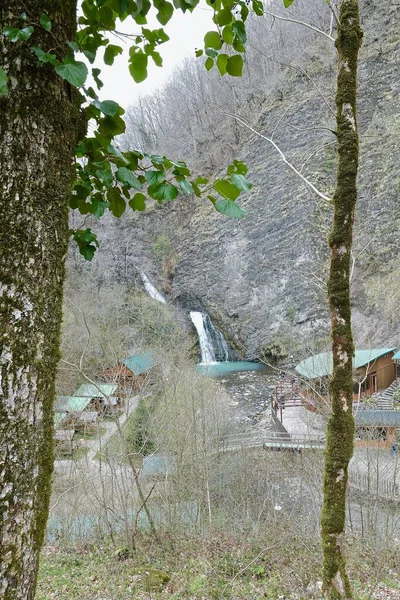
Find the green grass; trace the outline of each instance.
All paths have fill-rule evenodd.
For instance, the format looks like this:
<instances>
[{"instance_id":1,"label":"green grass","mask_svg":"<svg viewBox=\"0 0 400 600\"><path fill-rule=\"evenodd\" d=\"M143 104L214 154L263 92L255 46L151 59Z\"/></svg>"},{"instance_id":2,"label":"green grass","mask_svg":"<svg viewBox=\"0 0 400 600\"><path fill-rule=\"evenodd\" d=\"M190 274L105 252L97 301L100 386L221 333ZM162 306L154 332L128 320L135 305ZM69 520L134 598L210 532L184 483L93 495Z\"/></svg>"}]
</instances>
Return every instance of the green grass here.
<instances>
[{"instance_id":1,"label":"green grass","mask_svg":"<svg viewBox=\"0 0 400 600\"><path fill-rule=\"evenodd\" d=\"M216 534L208 539L193 538L177 539L166 536L157 545L143 535L138 541L138 549L128 553L122 546L118 552L103 540L94 546L63 549L48 547L44 549L41 559L36 600L162 600L166 598L173 600L271 600L321 600L321 594L316 583L321 579L320 566L321 557L318 541L292 539L288 546L272 542L268 533L265 540L248 538L240 540ZM387 600L399 600L398 593L400 582L394 575L398 557L391 552L376 552L371 546L368 550L361 542L349 548L349 568L357 600L370 600L376 590L385 591Z\"/></svg>"}]
</instances>

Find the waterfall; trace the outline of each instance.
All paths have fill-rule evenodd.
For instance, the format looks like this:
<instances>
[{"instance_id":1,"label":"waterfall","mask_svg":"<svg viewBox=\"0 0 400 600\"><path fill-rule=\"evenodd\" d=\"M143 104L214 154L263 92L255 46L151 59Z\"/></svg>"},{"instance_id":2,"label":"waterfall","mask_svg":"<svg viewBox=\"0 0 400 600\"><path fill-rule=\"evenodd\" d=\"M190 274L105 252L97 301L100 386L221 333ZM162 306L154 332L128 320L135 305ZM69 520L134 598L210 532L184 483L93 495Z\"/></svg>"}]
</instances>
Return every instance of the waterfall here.
<instances>
[{"instance_id":1,"label":"waterfall","mask_svg":"<svg viewBox=\"0 0 400 600\"><path fill-rule=\"evenodd\" d=\"M208 314L195 311L190 311L190 317L197 331L200 345L201 361L202 364L209 364L219 362L224 362L229 361L229 347L221 332L215 328Z\"/></svg>"},{"instance_id":2,"label":"waterfall","mask_svg":"<svg viewBox=\"0 0 400 600\"><path fill-rule=\"evenodd\" d=\"M166 300L163 294L158 291L152 284L149 280L145 273L140 273L141 278L143 282L145 288L148 294L154 299L164 304L166 304Z\"/></svg>"}]
</instances>

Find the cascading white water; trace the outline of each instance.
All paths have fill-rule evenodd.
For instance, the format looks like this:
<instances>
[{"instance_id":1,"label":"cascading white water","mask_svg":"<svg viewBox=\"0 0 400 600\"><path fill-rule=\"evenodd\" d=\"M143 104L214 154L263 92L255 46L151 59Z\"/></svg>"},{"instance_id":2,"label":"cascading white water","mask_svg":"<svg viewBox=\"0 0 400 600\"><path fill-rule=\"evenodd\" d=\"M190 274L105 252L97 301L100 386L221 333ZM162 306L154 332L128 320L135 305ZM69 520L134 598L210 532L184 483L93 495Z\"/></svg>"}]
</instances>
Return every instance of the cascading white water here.
<instances>
[{"instance_id":1,"label":"cascading white water","mask_svg":"<svg viewBox=\"0 0 400 600\"><path fill-rule=\"evenodd\" d=\"M212 364L221 361L229 361L229 348L221 332L214 327L210 318L207 314L196 311L190 311L190 317L197 331L199 337L201 360L201 364Z\"/></svg>"},{"instance_id":2,"label":"cascading white water","mask_svg":"<svg viewBox=\"0 0 400 600\"><path fill-rule=\"evenodd\" d=\"M145 288L149 295L154 299L164 304L166 304L166 299L162 293L157 290L149 280L145 273L141 273L140 275L143 282Z\"/></svg>"}]
</instances>

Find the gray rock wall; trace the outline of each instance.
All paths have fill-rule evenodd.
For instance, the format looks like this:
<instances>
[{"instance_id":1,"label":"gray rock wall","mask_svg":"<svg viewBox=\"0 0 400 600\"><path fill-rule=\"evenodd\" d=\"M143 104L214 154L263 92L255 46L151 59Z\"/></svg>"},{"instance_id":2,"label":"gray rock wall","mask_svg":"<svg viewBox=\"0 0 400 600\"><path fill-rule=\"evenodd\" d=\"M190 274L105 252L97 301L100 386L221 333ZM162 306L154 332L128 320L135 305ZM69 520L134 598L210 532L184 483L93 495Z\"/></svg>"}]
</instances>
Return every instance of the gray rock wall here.
<instances>
[{"instance_id":1,"label":"gray rock wall","mask_svg":"<svg viewBox=\"0 0 400 600\"><path fill-rule=\"evenodd\" d=\"M332 207L313 193L285 165L270 145L254 133L249 132L237 158L247 163L254 188L241 200L247 216L241 221L232 221L215 212L208 201L189 198L167 206L153 206L147 214L130 216L115 229L103 226L100 235L103 239L102 251L113 259L106 261L110 275L133 278L137 268L143 269L168 294L170 299L186 308L203 306L241 353L248 358L259 356L262 348L278 342L289 353L301 354L327 338L329 329L325 286L328 254L327 239ZM400 345L400 322L395 315L395 305L400 298L397 283L400 202L400 95L399 62L400 53L399 2L363 0L362 7L365 36L359 71L359 126L361 137L359 197L355 226L355 262L353 280L353 319L356 341L361 346ZM296 68L288 70L284 88L266 96L259 114L243 114L262 134L271 135L287 156L322 192L332 195L336 170L335 137L328 129L334 129L335 54L328 40L320 38L313 43L300 63L309 75Z\"/></svg>"}]
</instances>

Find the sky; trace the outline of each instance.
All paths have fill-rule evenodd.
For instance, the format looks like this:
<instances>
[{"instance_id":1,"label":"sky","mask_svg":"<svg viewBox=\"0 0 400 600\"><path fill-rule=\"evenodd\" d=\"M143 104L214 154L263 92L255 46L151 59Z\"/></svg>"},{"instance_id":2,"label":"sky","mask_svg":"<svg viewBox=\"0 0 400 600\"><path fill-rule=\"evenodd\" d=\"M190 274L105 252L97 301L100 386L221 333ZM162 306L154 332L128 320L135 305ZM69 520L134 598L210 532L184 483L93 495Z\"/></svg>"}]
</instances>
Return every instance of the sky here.
<instances>
[{"instance_id":1,"label":"sky","mask_svg":"<svg viewBox=\"0 0 400 600\"><path fill-rule=\"evenodd\" d=\"M204 35L208 31L216 28L212 22L213 10L198 6L193 13L175 11L171 20L165 27L165 32L171 37L169 41L161 45L158 49L163 59L163 68L156 67L151 59L149 59L148 79L137 85L130 75L128 69L128 58L129 40L123 54L117 57L113 65L109 68L100 61L95 64L102 70L101 78L105 85L98 94L103 99L114 100L126 109L130 104L134 104L140 95L144 95L153 91L162 86L168 79L174 68L187 57L195 57L195 48L202 48ZM161 28L160 24L153 15L148 24L149 29ZM139 28L133 24L130 32L126 27L123 31L127 33L135 33ZM125 45L121 40L114 39L110 42L123 46Z\"/></svg>"}]
</instances>

